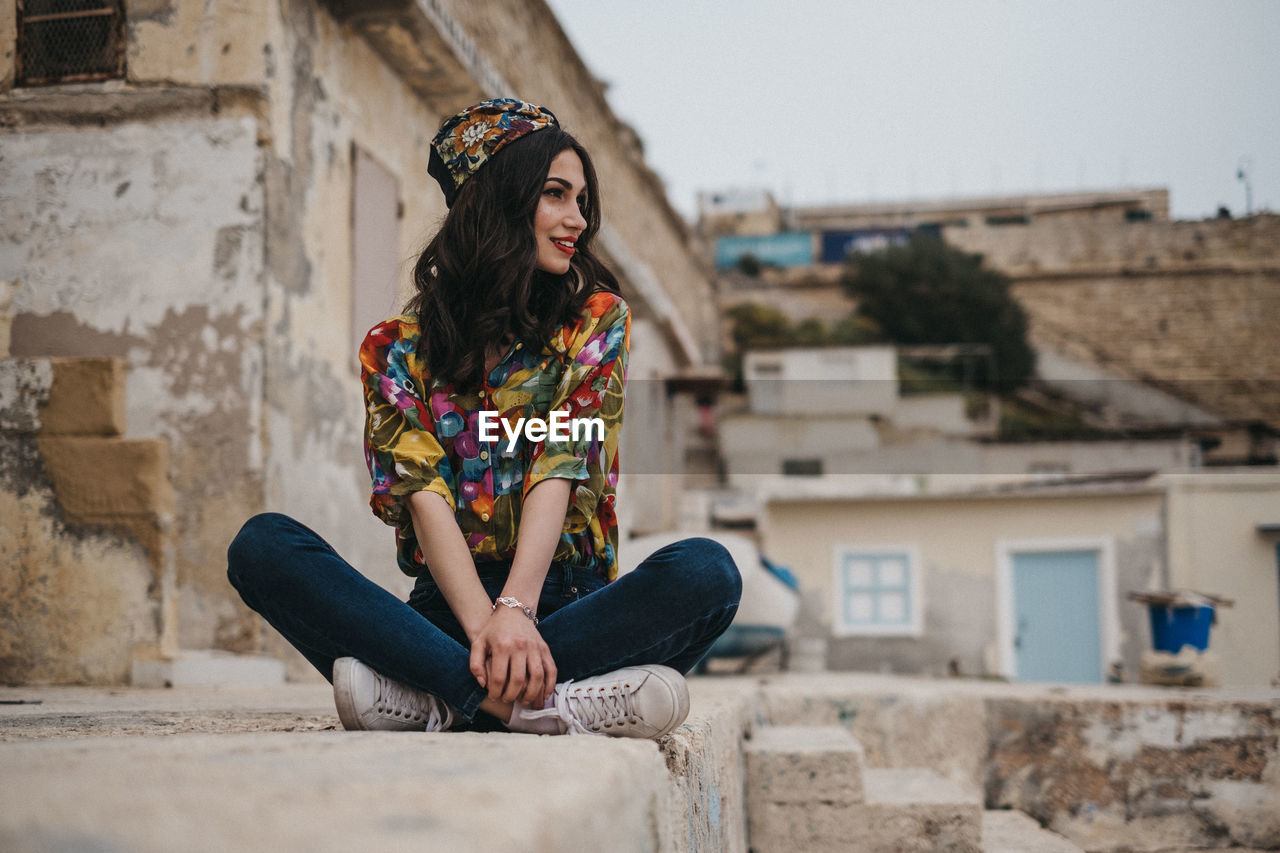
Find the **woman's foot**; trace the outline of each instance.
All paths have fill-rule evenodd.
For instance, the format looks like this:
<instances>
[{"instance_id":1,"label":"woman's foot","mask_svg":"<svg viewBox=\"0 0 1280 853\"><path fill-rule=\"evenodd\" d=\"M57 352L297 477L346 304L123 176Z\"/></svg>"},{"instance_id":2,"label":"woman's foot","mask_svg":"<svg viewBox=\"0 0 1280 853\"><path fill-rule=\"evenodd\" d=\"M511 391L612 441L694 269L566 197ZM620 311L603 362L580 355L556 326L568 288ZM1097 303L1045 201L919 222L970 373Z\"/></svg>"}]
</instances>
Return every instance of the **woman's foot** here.
<instances>
[{"instance_id":1,"label":"woman's foot","mask_svg":"<svg viewBox=\"0 0 1280 853\"><path fill-rule=\"evenodd\" d=\"M421 731L433 732L447 730L456 722L456 715L447 703L431 694L407 686L379 674L357 659L345 656L334 661L333 684L337 710L344 728L348 730Z\"/></svg>"},{"instance_id":2,"label":"woman's foot","mask_svg":"<svg viewBox=\"0 0 1280 853\"><path fill-rule=\"evenodd\" d=\"M621 669L599 676L558 684L545 709L535 710L517 703L507 727L514 731L541 734L593 734L610 736L653 739L668 733L684 722L689 710L688 686L682 675L674 669L659 665L646 665Z\"/></svg>"}]
</instances>

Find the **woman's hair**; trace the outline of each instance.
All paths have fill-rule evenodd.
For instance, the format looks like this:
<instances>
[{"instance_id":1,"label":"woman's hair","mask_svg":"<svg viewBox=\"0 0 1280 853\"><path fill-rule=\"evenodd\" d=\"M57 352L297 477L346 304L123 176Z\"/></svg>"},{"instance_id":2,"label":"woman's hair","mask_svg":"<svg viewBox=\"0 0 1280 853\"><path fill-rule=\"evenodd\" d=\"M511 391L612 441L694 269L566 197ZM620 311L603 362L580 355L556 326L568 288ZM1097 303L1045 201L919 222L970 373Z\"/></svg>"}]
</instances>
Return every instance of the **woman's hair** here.
<instances>
[{"instance_id":1,"label":"woman's hair","mask_svg":"<svg viewBox=\"0 0 1280 853\"><path fill-rule=\"evenodd\" d=\"M601 225L597 177L587 152L575 138L557 127L547 127L508 144L464 183L440 228L418 258L413 275L416 292L405 308L418 316L421 333L418 353L433 376L452 382L461 390L475 390L482 384L486 347L510 336L528 346L542 347L557 329L577 318L590 294L602 289L618 294L617 278L592 253L592 240ZM552 160L564 150L572 150L581 158L586 184L583 212L587 224L577 241L568 274L556 275L536 269L537 248L532 225Z\"/></svg>"}]
</instances>

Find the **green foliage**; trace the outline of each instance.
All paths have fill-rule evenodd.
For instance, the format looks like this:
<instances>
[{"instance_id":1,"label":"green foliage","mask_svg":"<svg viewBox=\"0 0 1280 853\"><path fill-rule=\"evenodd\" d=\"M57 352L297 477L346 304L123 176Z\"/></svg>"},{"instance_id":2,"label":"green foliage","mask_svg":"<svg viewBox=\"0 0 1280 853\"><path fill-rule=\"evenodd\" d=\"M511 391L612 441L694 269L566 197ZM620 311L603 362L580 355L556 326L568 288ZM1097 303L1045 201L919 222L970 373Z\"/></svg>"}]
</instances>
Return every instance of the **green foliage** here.
<instances>
[{"instance_id":1,"label":"green foliage","mask_svg":"<svg viewBox=\"0 0 1280 853\"><path fill-rule=\"evenodd\" d=\"M762 262L752 254L746 253L739 257L737 263L737 268L746 275L752 277L759 277L763 268Z\"/></svg>"},{"instance_id":2,"label":"green foliage","mask_svg":"<svg viewBox=\"0 0 1280 853\"><path fill-rule=\"evenodd\" d=\"M731 337L738 352L750 349L773 349L789 347L813 347L857 345L882 341L883 337L875 323L866 318L850 316L829 326L817 318L808 318L794 324L788 316L778 309L757 303L741 303L730 308L725 312L731 324Z\"/></svg>"},{"instance_id":3,"label":"green foliage","mask_svg":"<svg viewBox=\"0 0 1280 853\"><path fill-rule=\"evenodd\" d=\"M1000 411L999 433L1003 440L1027 439L1050 440L1076 439L1098 434L1098 430L1088 425L1079 412L1052 411L1032 404L1014 396L1002 399Z\"/></svg>"},{"instance_id":4,"label":"green foliage","mask_svg":"<svg viewBox=\"0 0 1280 853\"><path fill-rule=\"evenodd\" d=\"M982 256L958 250L931 236L917 234L905 245L851 258L841 280L846 291L859 302L858 315L876 324L890 341L903 345L922 344L982 343L993 347L994 377L983 365L973 378L980 384L1004 391L1023 385L1034 372L1034 354L1027 340L1026 314L1011 295L1008 277L983 265Z\"/></svg>"}]
</instances>

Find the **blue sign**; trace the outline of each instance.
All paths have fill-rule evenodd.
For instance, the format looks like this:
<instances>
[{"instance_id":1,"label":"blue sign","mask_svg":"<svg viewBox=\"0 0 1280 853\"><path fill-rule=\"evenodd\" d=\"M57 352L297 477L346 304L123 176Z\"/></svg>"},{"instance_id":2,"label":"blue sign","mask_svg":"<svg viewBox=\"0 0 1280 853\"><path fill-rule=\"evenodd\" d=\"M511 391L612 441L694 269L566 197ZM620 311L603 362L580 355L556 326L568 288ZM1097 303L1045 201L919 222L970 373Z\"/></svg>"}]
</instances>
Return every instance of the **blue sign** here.
<instances>
[{"instance_id":1,"label":"blue sign","mask_svg":"<svg viewBox=\"0 0 1280 853\"><path fill-rule=\"evenodd\" d=\"M870 228L856 230L824 231L821 235L821 262L826 263L843 263L850 254L867 253L885 249L891 246L907 244L914 229L907 228Z\"/></svg>"},{"instance_id":2,"label":"blue sign","mask_svg":"<svg viewBox=\"0 0 1280 853\"><path fill-rule=\"evenodd\" d=\"M730 236L718 237L716 245L716 265L718 269L733 267L745 256L750 255L762 264L780 267L808 266L814 264L812 235L808 232L785 232L763 236Z\"/></svg>"}]
</instances>

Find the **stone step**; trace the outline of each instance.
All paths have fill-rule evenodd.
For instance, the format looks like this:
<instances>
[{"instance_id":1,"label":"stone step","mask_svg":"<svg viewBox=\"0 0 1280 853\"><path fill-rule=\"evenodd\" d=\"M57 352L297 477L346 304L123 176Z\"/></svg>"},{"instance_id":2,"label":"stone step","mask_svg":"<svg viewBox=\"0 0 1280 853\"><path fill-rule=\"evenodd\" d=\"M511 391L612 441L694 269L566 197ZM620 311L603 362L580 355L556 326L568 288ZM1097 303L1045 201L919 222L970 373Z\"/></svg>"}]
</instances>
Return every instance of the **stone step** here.
<instances>
[{"instance_id":1,"label":"stone step","mask_svg":"<svg viewBox=\"0 0 1280 853\"><path fill-rule=\"evenodd\" d=\"M747 764L747 783L749 792L762 802L786 804L819 801L832 804L851 805L865 801L862 778L865 761L863 748L847 729L839 726L763 726L757 728L744 746Z\"/></svg>"},{"instance_id":2,"label":"stone step","mask_svg":"<svg viewBox=\"0 0 1280 853\"><path fill-rule=\"evenodd\" d=\"M862 780L868 796L860 820L861 827L856 843L843 849L879 853L911 853L929 851L948 851L976 853L982 849L982 803L978 794L970 793L932 770L922 768L866 769Z\"/></svg>"},{"instance_id":3,"label":"stone step","mask_svg":"<svg viewBox=\"0 0 1280 853\"><path fill-rule=\"evenodd\" d=\"M217 650L183 650L176 656L134 657L131 669L131 682L133 686L146 688L240 684L283 684L285 680L285 664L276 658L259 655L236 654Z\"/></svg>"},{"instance_id":4,"label":"stone step","mask_svg":"<svg viewBox=\"0 0 1280 853\"><path fill-rule=\"evenodd\" d=\"M868 851L872 853L909 851L961 851L975 853L981 850L982 806L980 799L928 769L866 769L863 749L845 728L837 726L758 727L745 747L747 770L748 833L751 850L758 852L803 850L807 853L831 851Z\"/></svg>"},{"instance_id":5,"label":"stone step","mask_svg":"<svg viewBox=\"0 0 1280 853\"><path fill-rule=\"evenodd\" d=\"M1083 853L1083 849L1067 839L1042 827L1034 819L1022 812L1014 810L989 810L982 814L982 850L986 853L1025 853L1032 850L1038 853Z\"/></svg>"}]
</instances>

